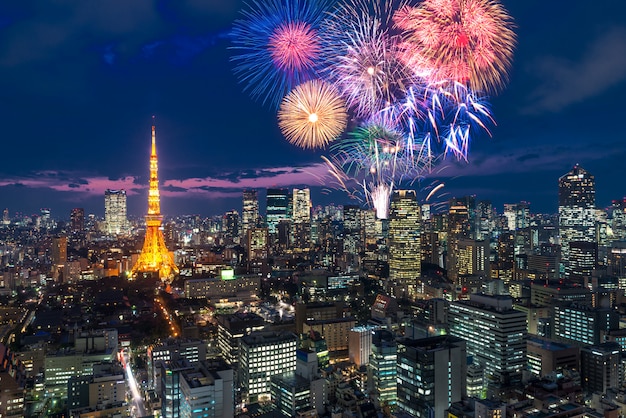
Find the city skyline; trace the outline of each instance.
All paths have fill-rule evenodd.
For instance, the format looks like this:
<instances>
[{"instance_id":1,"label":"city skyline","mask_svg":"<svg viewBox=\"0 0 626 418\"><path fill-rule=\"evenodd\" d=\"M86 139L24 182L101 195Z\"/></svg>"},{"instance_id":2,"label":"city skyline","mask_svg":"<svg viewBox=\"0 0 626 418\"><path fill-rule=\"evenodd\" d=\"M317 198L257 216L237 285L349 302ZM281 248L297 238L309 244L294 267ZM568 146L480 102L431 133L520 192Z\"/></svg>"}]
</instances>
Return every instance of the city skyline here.
<instances>
[{"instance_id":1,"label":"city skyline","mask_svg":"<svg viewBox=\"0 0 626 418\"><path fill-rule=\"evenodd\" d=\"M63 5L33 5L12 1L0 5L0 68L3 72L0 123L3 129L5 160L0 170L0 206L14 212L36 213L42 207L51 207L54 218L68 218L72 207L85 207L87 213L103 214L105 189L126 189L129 215L139 217L145 215L149 168L144 157L149 149L151 116L156 114L163 212L167 216L188 213L215 215L234 209L241 210L243 189L311 187L313 205L328 203L357 204L339 192L324 193L322 151L306 151L289 144L280 134L274 113L245 94L232 73L229 29L244 6L242 2L133 2L113 1L91 8L76 2ZM626 194L626 189L620 182L621 162L626 156L626 140L611 121L620 121L619 99L626 93L626 59L619 53L626 48L626 27L620 20L626 5L611 0L591 7L581 1L571 2L566 10L559 4L503 1L516 23L518 39L509 83L500 95L490 99L497 124L492 130L493 137L480 136L471 145L468 164L449 160L446 168L436 167L437 178L445 183L438 199L471 195L491 200L500 212L503 204L529 200L532 212L555 212L558 204L558 179L577 163L596 177L597 205L603 207ZM428 186L434 177L421 183Z\"/></svg>"}]
</instances>

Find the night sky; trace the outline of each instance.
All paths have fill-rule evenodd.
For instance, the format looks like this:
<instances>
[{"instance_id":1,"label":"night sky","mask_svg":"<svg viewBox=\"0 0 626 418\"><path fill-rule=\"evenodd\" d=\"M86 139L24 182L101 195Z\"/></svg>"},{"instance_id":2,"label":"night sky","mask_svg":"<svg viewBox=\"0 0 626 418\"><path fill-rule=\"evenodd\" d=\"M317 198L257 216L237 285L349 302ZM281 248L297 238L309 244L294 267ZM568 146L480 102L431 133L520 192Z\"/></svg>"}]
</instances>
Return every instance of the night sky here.
<instances>
[{"instance_id":1,"label":"night sky","mask_svg":"<svg viewBox=\"0 0 626 418\"><path fill-rule=\"evenodd\" d=\"M2 161L0 165L0 208L8 208L10 212L37 213L41 207L51 208L53 217L66 220L72 207L84 207L87 213L104 214L104 189L127 189L129 216L141 216L146 212L151 116L156 115L162 211L165 215L191 214L216 215L230 209L241 210L241 188L311 186L314 204L351 202L341 192L323 193L320 180L325 170L320 157L325 153L302 150L285 142L278 129L274 112L245 94L232 72L229 31L244 3L226 0L64 0L3 0L0 4L0 126ZM626 136L625 131L626 59L626 4L623 0L571 1L508 0L503 2L517 24L518 43L508 86L490 102L498 126L492 129L493 137L481 136L472 142L468 164L447 160L445 169L437 170L437 180L445 182L438 199L469 194L492 201L500 212L503 204L529 200L533 212L556 212L557 203L557 178L577 163L596 176L597 204L603 208L626 194Z\"/></svg>"}]
</instances>

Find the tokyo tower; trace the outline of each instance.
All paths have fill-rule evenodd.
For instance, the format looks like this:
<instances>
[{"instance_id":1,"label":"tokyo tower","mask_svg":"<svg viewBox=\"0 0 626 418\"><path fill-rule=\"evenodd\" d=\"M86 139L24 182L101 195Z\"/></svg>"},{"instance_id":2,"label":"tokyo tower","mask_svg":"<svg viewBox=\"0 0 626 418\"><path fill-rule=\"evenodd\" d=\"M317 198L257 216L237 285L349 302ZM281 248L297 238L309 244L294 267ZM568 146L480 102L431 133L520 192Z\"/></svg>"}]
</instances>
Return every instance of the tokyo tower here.
<instances>
[{"instance_id":1,"label":"tokyo tower","mask_svg":"<svg viewBox=\"0 0 626 418\"><path fill-rule=\"evenodd\" d=\"M171 281L174 275L178 273L178 269L171 254L166 247L163 234L161 227L163 218L160 212L160 199L158 183L158 160L156 150L156 138L155 131L154 118L153 116L152 135L152 140L150 160L150 175L148 201L148 212L145 218L146 222L146 232L143 247L140 255L132 270L132 275L136 277L138 273L151 273L158 272L159 278L164 281Z\"/></svg>"}]
</instances>

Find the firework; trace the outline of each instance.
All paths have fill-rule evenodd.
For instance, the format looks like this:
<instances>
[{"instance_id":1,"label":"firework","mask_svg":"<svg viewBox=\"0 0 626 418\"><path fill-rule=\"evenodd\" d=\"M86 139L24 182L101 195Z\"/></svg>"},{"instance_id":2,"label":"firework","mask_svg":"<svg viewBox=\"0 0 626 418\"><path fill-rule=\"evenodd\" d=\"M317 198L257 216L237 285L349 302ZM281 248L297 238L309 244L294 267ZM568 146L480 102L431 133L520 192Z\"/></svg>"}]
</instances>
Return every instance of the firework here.
<instances>
[{"instance_id":1,"label":"firework","mask_svg":"<svg viewBox=\"0 0 626 418\"><path fill-rule=\"evenodd\" d=\"M392 12L389 5L393 2L380 3L364 0L356 0L352 3L340 4L331 18L325 20L322 30L322 39L324 43L323 55L327 65L324 72L324 77L333 82L344 96L350 108L358 118L366 118L392 103L401 95L407 82L412 76L412 72L399 58L399 46L400 38L390 33L388 25L391 21Z\"/></svg>"},{"instance_id":2,"label":"firework","mask_svg":"<svg viewBox=\"0 0 626 418\"><path fill-rule=\"evenodd\" d=\"M502 5L494 0L424 0L419 7L404 6L394 14L394 21L399 28L404 31L401 58L405 64L412 67L417 74L427 77L430 81L439 82L449 80L468 84L472 90L493 93L500 89L506 82L507 72L511 65L512 55L516 40L512 20Z\"/></svg>"},{"instance_id":3,"label":"firework","mask_svg":"<svg viewBox=\"0 0 626 418\"><path fill-rule=\"evenodd\" d=\"M252 2L249 9L242 12L243 17L235 21L231 34L232 38L232 49L237 53L231 58L235 63L234 71L244 86L244 90L249 91L253 98L277 106L281 100L294 86L317 77L320 60L320 47L319 29L330 0L266 0Z\"/></svg>"},{"instance_id":4,"label":"firework","mask_svg":"<svg viewBox=\"0 0 626 418\"><path fill-rule=\"evenodd\" d=\"M320 80L312 80L298 86L286 96L281 105L278 114L278 121L280 129L288 141L302 148L314 148L323 147L340 135L346 127L348 115L343 100L336 90L329 84Z\"/></svg>"},{"instance_id":5,"label":"firework","mask_svg":"<svg viewBox=\"0 0 626 418\"><path fill-rule=\"evenodd\" d=\"M347 138L334 144L331 148L334 156L333 161L336 168L335 172L341 171L348 178L361 189L366 200L375 208L380 219L386 219L388 212L388 201L395 184L400 181L411 172L411 166L405 157L405 139L403 133L394 125L389 123L392 119L384 118L374 118L348 134ZM344 188L348 182L343 181Z\"/></svg>"}]
</instances>

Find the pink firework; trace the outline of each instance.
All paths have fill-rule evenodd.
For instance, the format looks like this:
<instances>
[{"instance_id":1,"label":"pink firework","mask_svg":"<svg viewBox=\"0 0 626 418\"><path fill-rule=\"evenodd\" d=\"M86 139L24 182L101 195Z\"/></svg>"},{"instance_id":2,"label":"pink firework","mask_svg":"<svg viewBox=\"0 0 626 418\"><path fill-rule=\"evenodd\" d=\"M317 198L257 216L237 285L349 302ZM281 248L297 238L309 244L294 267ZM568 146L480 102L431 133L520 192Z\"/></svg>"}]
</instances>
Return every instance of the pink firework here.
<instances>
[{"instance_id":1,"label":"pink firework","mask_svg":"<svg viewBox=\"0 0 626 418\"><path fill-rule=\"evenodd\" d=\"M281 70L291 72L311 68L319 57L320 47L317 32L309 24L302 22L290 22L279 25L269 37L268 47L272 60L276 66Z\"/></svg>"},{"instance_id":2,"label":"pink firework","mask_svg":"<svg viewBox=\"0 0 626 418\"><path fill-rule=\"evenodd\" d=\"M494 0L424 0L419 7L406 6L396 12L393 19L396 26L403 31L403 40L400 58L407 65L411 67L416 74L427 78L432 82L460 82L466 84L474 91L495 92L504 85L507 79L507 72L511 65L513 51L516 41L512 20L502 5Z\"/></svg>"}]
</instances>

